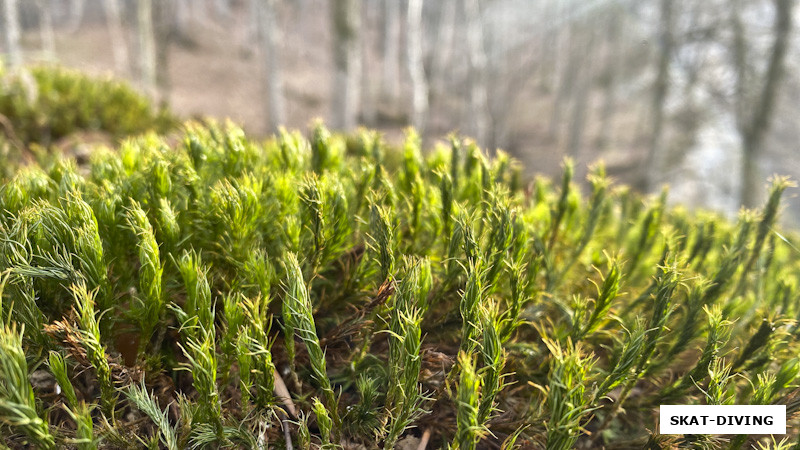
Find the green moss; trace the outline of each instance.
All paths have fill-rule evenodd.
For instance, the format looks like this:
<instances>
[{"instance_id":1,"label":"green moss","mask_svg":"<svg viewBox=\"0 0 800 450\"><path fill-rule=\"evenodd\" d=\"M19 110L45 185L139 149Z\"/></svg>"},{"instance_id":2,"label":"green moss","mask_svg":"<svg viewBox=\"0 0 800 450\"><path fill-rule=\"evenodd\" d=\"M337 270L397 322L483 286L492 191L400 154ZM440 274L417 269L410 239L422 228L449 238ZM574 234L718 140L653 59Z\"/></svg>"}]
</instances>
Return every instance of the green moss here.
<instances>
[{"instance_id":1,"label":"green moss","mask_svg":"<svg viewBox=\"0 0 800 450\"><path fill-rule=\"evenodd\" d=\"M541 180L522 187L516 163L505 154L491 160L469 141L451 137L451 145L423 153L413 131L400 151L386 147L374 131L343 138L316 124L308 139L293 131L263 142L250 141L238 127L188 123L173 146L154 133L123 141L116 151L97 151L85 168L61 158L48 168L26 167L0 188L0 273L5 273L2 305L8 380L0 378L0 442L15 448L23 445L114 448L134 442L177 448L284 446L287 436L300 448L336 448L350 441L387 449L411 434L431 433L431 447L486 448L512 443L560 448L626 448L664 441L656 431L659 403L784 403L797 389L800 306L795 302L800 271L797 236L774 229L781 194L789 184L775 179L765 211L744 211L736 224L708 213L693 214L667 207L665 195L644 199L608 181L601 166L588 176L592 195L581 197L569 162L559 183ZM59 396L27 381L29 372L49 370L64 388ZM714 447L722 441L694 436L692 442Z\"/></svg>"},{"instance_id":2,"label":"green moss","mask_svg":"<svg viewBox=\"0 0 800 450\"><path fill-rule=\"evenodd\" d=\"M0 67L0 112L7 120L17 138L25 144L33 143L47 145L77 131L102 131L115 139L152 130L164 132L176 123L168 111L155 109L148 100L123 82L108 78L91 77L76 71L53 66L35 66L19 71L5 72Z\"/></svg>"}]
</instances>

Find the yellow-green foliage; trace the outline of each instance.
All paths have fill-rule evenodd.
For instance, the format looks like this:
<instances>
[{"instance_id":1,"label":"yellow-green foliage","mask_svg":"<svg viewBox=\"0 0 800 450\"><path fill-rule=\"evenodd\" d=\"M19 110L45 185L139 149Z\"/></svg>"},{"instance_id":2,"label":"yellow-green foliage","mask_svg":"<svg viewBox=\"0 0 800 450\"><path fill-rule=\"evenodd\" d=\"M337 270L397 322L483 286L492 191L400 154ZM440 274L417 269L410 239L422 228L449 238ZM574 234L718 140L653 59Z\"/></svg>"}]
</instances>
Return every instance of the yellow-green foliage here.
<instances>
[{"instance_id":1,"label":"yellow-green foliage","mask_svg":"<svg viewBox=\"0 0 800 450\"><path fill-rule=\"evenodd\" d=\"M102 131L116 138L152 130L165 131L174 121L166 111L155 109L148 100L123 82L107 78L92 77L73 70L47 66L37 66L9 72L0 67L0 114L4 115L17 138L24 143L48 144L76 131Z\"/></svg>"},{"instance_id":2,"label":"yellow-green foliage","mask_svg":"<svg viewBox=\"0 0 800 450\"><path fill-rule=\"evenodd\" d=\"M590 171L587 196L578 187L570 161L560 182L539 179L523 187L517 164L504 153L488 158L472 142L455 137L424 152L412 131L401 149L387 148L376 133L367 131L345 138L317 125L306 137L285 131L265 142L250 141L237 127L188 123L174 145L153 133L124 141L115 151L97 151L85 167L60 159L52 167L20 169L0 190L0 272L6 281L2 299L3 374L0 384L0 443L12 446L120 448L133 443L171 448L202 447L283 448L289 438L297 448L337 448L350 442L383 449L428 431L431 448L496 448L515 442L528 448L640 448L647 445L749 448L770 443L739 436L726 442L706 436L658 437L658 404L784 403L796 425L800 340L798 292L800 245L795 235L775 229L780 197L789 182L775 179L764 211L743 211L736 224L710 214L667 208L666 195L645 199L611 183L600 166ZM62 395L28 382L29 372L52 371Z\"/></svg>"}]
</instances>

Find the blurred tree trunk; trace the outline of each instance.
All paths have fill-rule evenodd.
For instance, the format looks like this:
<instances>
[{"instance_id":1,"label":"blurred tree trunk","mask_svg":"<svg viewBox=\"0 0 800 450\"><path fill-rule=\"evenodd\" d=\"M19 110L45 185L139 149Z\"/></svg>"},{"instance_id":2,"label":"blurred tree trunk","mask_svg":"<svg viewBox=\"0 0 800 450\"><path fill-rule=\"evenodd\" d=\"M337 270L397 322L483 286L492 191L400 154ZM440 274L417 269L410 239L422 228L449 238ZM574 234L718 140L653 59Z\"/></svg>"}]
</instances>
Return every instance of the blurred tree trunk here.
<instances>
[{"instance_id":1,"label":"blurred tree trunk","mask_svg":"<svg viewBox=\"0 0 800 450\"><path fill-rule=\"evenodd\" d=\"M400 21L401 13L401 0L384 0L383 49L383 60L381 84L381 96L394 107L399 97L400 93L399 62Z\"/></svg>"},{"instance_id":2,"label":"blurred tree trunk","mask_svg":"<svg viewBox=\"0 0 800 450\"><path fill-rule=\"evenodd\" d=\"M733 33L732 40L732 50L733 62L736 78L734 105L734 110L738 128L743 130L746 114L744 108L747 102L746 95L746 87L750 84L749 71L746 58L747 58L746 38L741 16L742 0L731 0L731 28Z\"/></svg>"},{"instance_id":3,"label":"blurred tree trunk","mask_svg":"<svg viewBox=\"0 0 800 450\"><path fill-rule=\"evenodd\" d=\"M553 60L553 74L556 78L557 87L548 132L550 138L555 140L556 144L560 143L563 110L568 101L570 94L574 91L580 63L576 45L578 29L574 22L570 22L563 30L557 28L551 32L558 35L556 43L559 49Z\"/></svg>"},{"instance_id":4,"label":"blurred tree trunk","mask_svg":"<svg viewBox=\"0 0 800 450\"><path fill-rule=\"evenodd\" d=\"M567 97L574 84L574 78L575 72L574 67L576 63L572 49L573 45L574 26L570 18L570 8L568 3L555 0L552 7L552 13L543 25L547 31L544 38L544 51L542 57L542 78L541 85L543 90L550 93L555 92L555 97L548 132L549 137L558 145L560 135L559 130L562 117L563 107Z\"/></svg>"},{"instance_id":5,"label":"blurred tree trunk","mask_svg":"<svg viewBox=\"0 0 800 450\"><path fill-rule=\"evenodd\" d=\"M194 26L198 23L196 20L196 9L198 8L196 0L172 0L173 4L172 35L172 43L175 43L182 47L187 48L195 47L197 45L195 31L200 27ZM249 24L243 31L248 34L248 38L251 38L251 42L256 42L255 38L256 34L254 22L256 22L256 16L254 7L250 7ZM254 0L247 0L251 6Z\"/></svg>"},{"instance_id":6,"label":"blurred tree trunk","mask_svg":"<svg viewBox=\"0 0 800 450\"><path fill-rule=\"evenodd\" d=\"M156 58L155 39L153 21L153 7L152 0L138 0L136 13L137 21L138 47L138 58L139 80L142 88L151 99L156 99L157 94L156 79Z\"/></svg>"},{"instance_id":7,"label":"blurred tree trunk","mask_svg":"<svg viewBox=\"0 0 800 450\"><path fill-rule=\"evenodd\" d=\"M176 0L175 15L175 19L177 31L180 35L182 40L184 34L187 32L189 26L192 6L189 4L191 0Z\"/></svg>"},{"instance_id":8,"label":"blurred tree trunk","mask_svg":"<svg viewBox=\"0 0 800 450\"><path fill-rule=\"evenodd\" d=\"M169 75L169 50L174 34L175 21L174 23L175 5L174 0L155 0L153 4L153 35L155 54L155 83L157 99L160 104L165 105L169 103L169 98L171 90L171 83Z\"/></svg>"},{"instance_id":9,"label":"blurred tree trunk","mask_svg":"<svg viewBox=\"0 0 800 450\"><path fill-rule=\"evenodd\" d=\"M663 166L664 156L663 134L665 111L665 105L670 85L670 63L674 50L674 38L673 34L674 22L674 16L673 0L660 0L660 28L659 49L657 65L657 74L653 90L651 131L649 143L640 185L645 192L649 192L656 188L661 181L659 174L666 170Z\"/></svg>"},{"instance_id":10,"label":"blurred tree trunk","mask_svg":"<svg viewBox=\"0 0 800 450\"><path fill-rule=\"evenodd\" d=\"M747 58L745 52L743 26L735 26L740 19L738 9L734 9L735 56L737 63L738 90L742 107L737 108L738 116L737 121L742 141L742 178L740 198L742 207L751 208L758 206L764 182L758 168L758 160L763 150L764 139L769 129L774 113L777 94L783 77L786 55L792 28L792 20L793 0L774 0L775 9L774 40L771 48L762 86L752 105L746 105L742 98L747 90L745 73Z\"/></svg>"},{"instance_id":11,"label":"blurred tree trunk","mask_svg":"<svg viewBox=\"0 0 800 450\"><path fill-rule=\"evenodd\" d=\"M555 67L556 54L559 32L552 29L537 40L541 50L539 54L538 70L536 75L540 91L547 92L552 90L552 79L556 77L552 72ZM548 0L544 0L541 5L541 18L534 26L534 33L552 23L557 19L558 7L554 1Z\"/></svg>"},{"instance_id":12,"label":"blurred tree trunk","mask_svg":"<svg viewBox=\"0 0 800 450\"><path fill-rule=\"evenodd\" d=\"M355 128L358 118L358 107L360 99L360 75L361 77L359 38L361 25L360 20L360 0L333 0L332 9L334 74L331 123L334 128L342 130L351 130Z\"/></svg>"},{"instance_id":13,"label":"blurred tree trunk","mask_svg":"<svg viewBox=\"0 0 800 450\"><path fill-rule=\"evenodd\" d=\"M610 147L614 140L614 117L616 112L617 92L617 82L623 61L623 50L620 45L620 39L622 32L621 28L623 21L621 17L622 11L617 8L612 8L606 24L606 29L604 63L605 67L602 82L603 88L603 101L601 109L601 123L596 145L597 150L602 151Z\"/></svg>"},{"instance_id":14,"label":"blurred tree trunk","mask_svg":"<svg viewBox=\"0 0 800 450\"><path fill-rule=\"evenodd\" d=\"M457 7L457 0L441 0L441 7L442 9L438 26L437 41L435 47L435 56L432 61L431 72L429 78L431 83L430 96L434 104L437 98L441 97L448 87L449 81L445 75L452 62L453 45L455 39Z\"/></svg>"},{"instance_id":15,"label":"blurred tree trunk","mask_svg":"<svg viewBox=\"0 0 800 450\"><path fill-rule=\"evenodd\" d=\"M206 2L205 0L185 0L189 10L190 21L203 27L208 27L212 22L208 14Z\"/></svg>"},{"instance_id":16,"label":"blurred tree trunk","mask_svg":"<svg viewBox=\"0 0 800 450\"><path fill-rule=\"evenodd\" d=\"M128 56L128 49L122 23L122 17L119 0L104 0L103 6L106 18L115 66L117 73L121 74L127 72L130 62Z\"/></svg>"},{"instance_id":17,"label":"blurred tree trunk","mask_svg":"<svg viewBox=\"0 0 800 450\"><path fill-rule=\"evenodd\" d=\"M39 10L39 21L40 35L42 43L42 51L44 59L48 61L54 60L56 51L55 46L55 40L53 28L53 18L51 5L49 0L37 0L36 3Z\"/></svg>"},{"instance_id":18,"label":"blurred tree trunk","mask_svg":"<svg viewBox=\"0 0 800 450\"><path fill-rule=\"evenodd\" d=\"M22 63L22 54L20 44L20 30L19 13L17 0L4 0L3 9L3 22L5 30L4 36L5 40L5 49L7 53L7 64L12 68L19 67Z\"/></svg>"},{"instance_id":19,"label":"blurred tree trunk","mask_svg":"<svg viewBox=\"0 0 800 450\"><path fill-rule=\"evenodd\" d=\"M257 0L257 10L260 48L264 66L263 71L267 111L269 132L278 133L279 127L286 124L285 102L283 89L282 66L280 59L280 45L282 38L276 10L276 0Z\"/></svg>"},{"instance_id":20,"label":"blurred tree trunk","mask_svg":"<svg viewBox=\"0 0 800 450\"><path fill-rule=\"evenodd\" d=\"M487 83L487 100L489 108L488 112L490 125L485 148L492 150L506 148L514 109L515 98L524 88L525 82L531 78L531 73L535 70L531 64L520 65L518 61L535 61L533 54L533 47L530 43L524 44L524 50L513 48L513 37L517 36L520 31L516 25L516 18L517 10L506 6L499 9L494 15L495 25L495 31L488 35L486 41L486 51L488 55L493 55L493 63L487 69L487 76L492 80L502 78L503 82L499 83Z\"/></svg>"},{"instance_id":21,"label":"blurred tree trunk","mask_svg":"<svg viewBox=\"0 0 800 450\"><path fill-rule=\"evenodd\" d=\"M291 2L292 6L292 15L297 24L295 28L294 34L302 36L308 36L312 27L316 28L316 25L314 21L307 19L320 13L316 11L312 13L311 9L316 0L295 0ZM287 49L291 48L292 39L290 39L285 42ZM322 5L317 5L315 6L319 7Z\"/></svg>"},{"instance_id":22,"label":"blurred tree trunk","mask_svg":"<svg viewBox=\"0 0 800 450\"><path fill-rule=\"evenodd\" d=\"M489 130L488 95L486 85L486 78L487 60L484 45L484 32L479 0L465 0L465 10L467 34L466 40L468 54L469 68L468 78L470 105L469 115L471 124L469 130L479 145L485 145Z\"/></svg>"},{"instance_id":23,"label":"blurred tree trunk","mask_svg":"<svg viewBox=\"0 0 800 450\"><path fill-rule=\"evenodd\" d=\"M420 135L424 135L425 124L428 108L428 85L424 69L423 60L422 25L422 0L409 0L407 12L407 28L406 32L407 44L407 61L412 89L412 106L411 123L416 129Z\"/></svg>"},{"instance_id":24,"label":"blurred tree trunk","mask_svg":"<svg viewBox=\"0 0 800 450\"><path fill-rule=\"evenodd\" d=\"M372 126L376 123L377 115L377 102L376 98L379 94L375 91L380 88L375 83L381 81L371 75L379 70L375 65L373 57L374 48L374 44L373 40L366 37L371 32L370 25L378 22L382 11L381 5L376 2L365 2L361 12L361 22L364 24L361 32L364 37L359 42L361 62L361 73L360 77L361 83L361 100L360 104L361 112L361 120L365 125Z\"/></svg>"},{"instance_id":25,"label":"blurred tree trunk","mask_svg":"<svg viewBox=\"0 0 800 450\"><path fill-rule=\"evenodd\" d=\"M579 156L583 141L590 97L593 78L593 67L595 60L593 53L595 42L594 30L591 24L587 24L580 29L581 36L574 36L580 45L574 50L581 62L576 69L578 73L576 77L569 132L567 150L568 155L575 159Z\"/></svg>"},{"instance_id":26,"label":"blurred tree trunk","mask_svg":"<svg viewBox=\"0 0 800 450\"><path fill-rule=\"evenodd\" d=\"M231 20L233 15L231 5L229 0L213 0L213 4L216 14L222 21L227 23Z\"/></svg>"},{"instance_id":27,"label":"blurred tree trunk","mask_svg":"<svg viewBox=\"0 0 800 450\"><path fill-rule=\"evenodd\" d=\"M244 0L244 8L248 11L246 24L238 28L238 41L239 51L242 57L247 57L252 54L254 43L258 43L261 30L260 24L259 13L260 7L257 0Z\"/></svg>"},{"instance_id":28,"label":"blurred tree trunk","mask_svg":"<svg viewBox=\"0 0 800 450\"><path fill-rule=\"evenodd\" d=\"M72 34L73 33L77 32L81 25L83 18L86 4L86 0L72 0L70 5L69 16L69 21L67 27L68 33Z\"/></svg>"}]
</instances>

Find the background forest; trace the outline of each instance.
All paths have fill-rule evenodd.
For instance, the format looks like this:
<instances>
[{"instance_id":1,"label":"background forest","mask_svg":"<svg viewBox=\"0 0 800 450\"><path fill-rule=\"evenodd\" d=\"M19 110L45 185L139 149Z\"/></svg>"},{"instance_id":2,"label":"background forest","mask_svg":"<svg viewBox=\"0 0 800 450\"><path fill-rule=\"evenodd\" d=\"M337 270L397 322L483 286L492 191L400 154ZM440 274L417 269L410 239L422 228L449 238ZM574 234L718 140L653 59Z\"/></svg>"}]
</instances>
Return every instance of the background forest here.
<instances>
[{"instance_id":1,"label":"background forest","mask_svg":"<svg viewBox=\"0 0 800 450\"><path fill-rule=\"evenodd\" d=\"M795 157L800 128L795 125L800 91L798 34L792 20L793 0L609 0L573 1L551 0L145 0L3 0L3 50L11 67L24 62L52 61L93 73L110 74L132 80L140 90L185 117L204 115L232 118L253 135L268 135L280 126L306 128L314 117L323 117L333 129L350 130L362 124L385 132L389 142L400 142L403 128L414 124L428 144L454 130L490 149L502 148L523 161L527 170L553 175L566 155L577 160L578 179L582 179L587 163L603 158L611 175L646 192L658 191L663 182L671 185L670 201L718 209L733 217L740 206L754 207L762 202L766 177L773 173L800 176L800 159ZM796 224L800 218L797 199L790 198L784 220ZM103 141L103 135L82 138Z\"/></svg>"}]
</instances>

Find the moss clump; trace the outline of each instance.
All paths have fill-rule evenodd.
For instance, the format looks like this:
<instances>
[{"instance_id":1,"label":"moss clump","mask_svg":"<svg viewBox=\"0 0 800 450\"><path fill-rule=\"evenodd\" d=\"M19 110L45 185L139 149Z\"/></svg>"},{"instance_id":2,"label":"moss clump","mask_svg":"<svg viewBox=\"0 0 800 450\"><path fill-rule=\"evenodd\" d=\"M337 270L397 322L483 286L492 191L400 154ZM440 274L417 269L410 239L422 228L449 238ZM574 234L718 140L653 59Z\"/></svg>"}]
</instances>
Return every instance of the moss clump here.
<instances>
[{"instance_id":1,"label":"moss clump","mask_svg":"<svg viewBox=\"0 0 800 450\"><path fill-rule=\"evenodd\" d=\"M148 99L137 93L126 83L109 78L100 78L88 76L77 71L51 66L35 66L19 71L7 72L0 66L0 112L5 119L4 127L10 126L12 130L3 130L26 145L34 143L46 146L77 131L102 131L115 139L152 130L162 132L175 125L175 120L167 111L154 108Z\"/></svg>"},{"instance_id":2,"label":"moss clump","mask_svg":"<svg viewBox=\"0 0 800 450\"><path fill-rule=\"evenodd\" d=\"M689 446L749 448L756 439L741 437L725 443L708 436L666 437L656 434L659 403L787 403L791 419L798 413L797 392L800 253L796 236L774 231L779 199L789 182L776 178L764 211L743 211L735 224L712 215L667 208L665 197L641 198L608 182L601 166L590 173L591 194L584 196L574 183L571 162L558 184L541 179L523 188L516 163L503 153L489 159L471 141L454 138L424 154L412 131L401 149L389 149L370 131L344 139L317 125L309 140L289 131L265 142L253 142L235 127L188 123L175 146L153 133L124 142L116 151L97 151L86 168L61 159L51 167L22 169L0 189L0 268L5 280L2 296L4 379L0 379L0 435L7 446L117 448L126 446L284 448L389 447L415 436L429 439L429 448L611 448ZM58 393L42 381L58 380Z\"/></svg>"}]
</instances>

